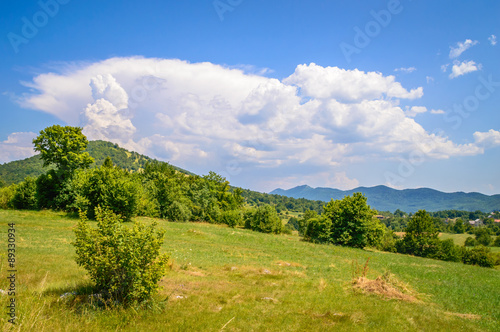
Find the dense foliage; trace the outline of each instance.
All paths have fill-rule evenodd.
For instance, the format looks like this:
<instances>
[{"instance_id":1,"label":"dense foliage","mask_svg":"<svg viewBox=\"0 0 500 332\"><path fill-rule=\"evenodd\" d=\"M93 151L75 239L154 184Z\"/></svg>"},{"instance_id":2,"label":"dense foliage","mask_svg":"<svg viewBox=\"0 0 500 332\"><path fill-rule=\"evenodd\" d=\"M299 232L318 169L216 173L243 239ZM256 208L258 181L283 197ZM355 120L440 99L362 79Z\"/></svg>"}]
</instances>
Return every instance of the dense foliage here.
<instances>
[{"instance_id":1,"label":"dense foliage","mask_svg":"<svg viewBox=\"0 0 500 332\"><path fill-rule=\"evenodd\" d=\"M158 281L165 275L169 257L165 254L159 254L164 238L164 231L157 231L155 222L148 226L136 222L132 228L126 227L122 224L121 219L113 213L97 207L95 211L95 216L97 220L97 229L91 227L83 213L75 231L76 239L74 244L76 251L76 263L86 269L95 285L97 292L106 300L111 300L126 304L148 300L158 290Z\"/></svg>"},{"instance_id":2,"label":"dense foliage","mask_svg":"<svg viewBox=\"0 0 500 332\"><path fill-rule=\"evenodd\" d=\"M322 215L317 218L314 217L309 220L305 235L308 240L319 242L325 242L359 248L364 248L369 242L373 243L377 243L383 234L383 229L377 225L380 223L371 219L375 213L366 203L366 198L360 193L355 193L351 196L347 196L340 200L331 200L324 208Z\"/></svg>"},{"instance_id":3,"label":"dense foliage","mask_svg":"<svg viewBox=\"0 0 500 332\"><path fill-rule=\"evenodd\" d=\"M77 127L53 125L42 130L38 136L33 141L35 151L39 152L44 166L54 165L58 171L58 175L64 178L70 177L75 170L89 167L94 161L92 157L85 150L88 144L88 140L82 133L82 128Z\"/></svg>"},{"instance_id":4,"label":"dense foliage","mask_svg":"<svg viewBox=\"0 0 500 332\"><path fill-rule=\"evenodd\" d=\"M271 233L278 234L283 231L283 224L276 211L273 206L267 205L263 205L248 211L245 216L245 228L246 228L265 233Z\"/></svg>"}]
</instances>

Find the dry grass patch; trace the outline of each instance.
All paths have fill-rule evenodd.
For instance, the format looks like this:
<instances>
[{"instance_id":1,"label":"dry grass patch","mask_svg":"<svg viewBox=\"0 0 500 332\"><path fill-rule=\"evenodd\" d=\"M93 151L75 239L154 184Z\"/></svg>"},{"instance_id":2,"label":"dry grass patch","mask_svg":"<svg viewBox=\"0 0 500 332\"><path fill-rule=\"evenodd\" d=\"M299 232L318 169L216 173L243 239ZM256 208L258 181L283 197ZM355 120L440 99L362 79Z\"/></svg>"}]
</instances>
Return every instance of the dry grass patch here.
<instances>
[{"instance_id":1,"label":"dry grass patch","mask_svg":"<svg viewBox=\"0 0 500 332\"><path fill-rule=\"evenodd\" d=\"M351 317L347 314L339 312L336 312L328 311L324 313L320 313L307 311L302 313L305 314L315 319L320 319L323 323L323 324L331 326L341 322L345 322L351 319Z\"/></svg>"},{"instance_id":2,"label":"dry grass patch","mask_svg":"<svg viewBox=\"0 0 500 332\"><path fill-rule=\"evenodd\" d=\"M318 288L319 291L321 292L326 288L328 284L327 283L323 278L320 278Z\"/></svg>"},{"instance_id":3,"label":"dry grass patch","mask_svg":"<svg viewBox=\"0 0 500 332\"><path fill-rule=\"evenodd\" d=\"M294 262L288 262L279 260L274 263L280 266L289 267L298 267L306 269L306 267L298 263Z\"/></svg>"},{"instance_id":4,"label":"dry grass patch","mask_svg":"<svg viewBox=\"0 0 500 332\"><path fill-rule=\"evenodd\" d=\"M353 289L360 290L364 293L378 295L388 299L394 299L409 302L420 302L409 287L398 280L391 274L387 273L378 277L374 280L369 279L364 276L359 277L353 280Z\"/></svg>"},{"instance_id":5,"label":"dry grass patch","mask_svg":"<svg viewBox=\"0 0 500 332\"><path fill-rule=\"evenodd\" d=\"M482 317L479 315L471 314L451 313L453 312L444 312L446 315L458 317L473 320L480 320Z\"/></svg>"}]
</instances>

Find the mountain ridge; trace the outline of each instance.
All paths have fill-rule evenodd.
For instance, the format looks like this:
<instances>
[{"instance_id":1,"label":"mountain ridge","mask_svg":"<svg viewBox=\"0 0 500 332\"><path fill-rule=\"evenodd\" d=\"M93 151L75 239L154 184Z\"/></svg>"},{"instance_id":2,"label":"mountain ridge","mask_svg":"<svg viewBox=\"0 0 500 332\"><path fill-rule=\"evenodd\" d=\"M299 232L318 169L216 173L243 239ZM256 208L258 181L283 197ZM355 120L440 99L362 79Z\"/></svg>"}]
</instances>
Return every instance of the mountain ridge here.
<instances>
[{"instance_id":1,"label":"mountain ridge","mask_svg":"<svg viewBox=\"0 0 500 332\"><path fill-rule=\"evenodd\" d=\"M322 187L318 187L314 188L307 185L302 185L287 189L277 188L269 193L296 198L303 198L323 201L327 202L331 199L337 200L342 198L355 192L362 192L367 198L367 202L371 207L380 211L394 211L398 209L408 212L415 212L422 209L432 212L443 210L459 210L474 211L479 210L485 212L489 212L500 209L500 194L492 195L486 195L481 193L475 192L466 193L462 191L449 193L430 188L404 189L400 190L381 185L370 187L359 187L349 190L342 190L334 188Z\"/></svg>"},{"instance_id":2,"label":"mountain ridge","mask_svg":"<svg viewBox=\"0 0 500 332\"><path fill-rule=\"evenodd\" d=\"M98 167L102 165L105 159L109 156L115 165L130 171L137 171L143 168L147 162L151 162L157 160L139 153L127 150L114 143L100 140L89 141L86 150L95 161L90 167ZM4 185L8 185L21 182L28 176L37 177L51 169L53 166L43 167L43 162L40 157L40 153L24 159L0 164L0 180L4 182ZM170 165L179 172L192 175L195 174L176 166Z\"/></svg>"}]
</instances>

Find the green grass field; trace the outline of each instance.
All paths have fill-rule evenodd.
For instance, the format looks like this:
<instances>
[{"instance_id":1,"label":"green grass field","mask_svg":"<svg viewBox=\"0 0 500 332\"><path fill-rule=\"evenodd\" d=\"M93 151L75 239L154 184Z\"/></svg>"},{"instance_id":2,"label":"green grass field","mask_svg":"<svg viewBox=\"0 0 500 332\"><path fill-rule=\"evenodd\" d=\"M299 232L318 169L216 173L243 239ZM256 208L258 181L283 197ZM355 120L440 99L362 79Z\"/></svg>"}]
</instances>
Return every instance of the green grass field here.
<instances>
[{"instance_id":1,"label":"green grass field","mask_svg":"<svg viewBox=\"0 0 500 332\"><path fill-rule=\"evenodd\" d=\"M156 298L159 304L150 309L132 308L98 308L88 303L89 281L84 271L74 263L74 249L70 243L74 237L72 230L78 221L61 213L8 211L0 210L2 247L0 288L4 290L8 287L6 257L8 223L16 223L17 253L16 307L18 318L15 327L8 323L6 309L0 314L3 331L271 331L500 331L500 271L491 269L394 254L307 243L294 235L277 236L201 223L170 223L160 219L159 225L167 230L163 251L172 254L172 268L161 282L162 289ZM410 301L391 299L354 288L352 282L356 262L364 264L369 259L366 277L373 280L382 275L392 274L391 279L416 300ZM6 294L0 296L2 308L6 308L9 298ZM80 294L61 299L62 294L74 291ZM149 223L147 218L138 218Z\"/></svg>"},{"instance_id":2,"label":"green grass field","mask_svg":"<svg viewBox=\"0 0 500 332\"><path fill-rule=\"evenodd\" d=\"M464 245L465 241L468 237L473 237L474 239L474 235L470 234L456 234L444 233L440 233L439 238L442 240L452 239L453 240L455 244L462 246ZM494 247L490 246L489 249L490 247L491 252L495 253L500 252L500 247Z\"/></svg>"}]
</instances>

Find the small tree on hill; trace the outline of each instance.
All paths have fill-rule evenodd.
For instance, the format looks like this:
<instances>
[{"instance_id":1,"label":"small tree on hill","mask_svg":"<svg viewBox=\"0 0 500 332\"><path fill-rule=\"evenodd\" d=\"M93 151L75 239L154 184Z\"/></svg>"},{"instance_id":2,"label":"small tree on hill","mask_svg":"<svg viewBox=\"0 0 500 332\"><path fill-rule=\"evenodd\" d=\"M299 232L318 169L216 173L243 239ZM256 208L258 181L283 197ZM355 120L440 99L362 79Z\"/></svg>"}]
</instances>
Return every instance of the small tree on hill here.
<instances>
[{"instance_id":1,"label":"small tree on hill","mask_svg":"<svg viewBox=\"0 0 500 332\"><path fill-rule=\"evenodd\" d=\"M491 244L492 240L492 238L490 234L489 229L485 228L480 228L475 231L475 238L478 243L485 246L489 246Z\"/></svg>"},{"instance_id":2,"label":"small tree on hill","mask_svg":"<svg viewBox=\"0 0 500 332\"><path fill-rule=\"evenodd\" d=\"M82 168L86 168L95 161L88 153L83 151L87 148L88 142L87 138L82 133L82 128L78 127L64 126L55 125L40 131L40 135L33 140L34 150L40 153L44 166L55 165L62 177L67 178L77 169Z\"/></svg>"},{"instance_id":3,"label":"small tree on hill","mask_svg":"<svg viewBox=\"0 0 500 332\"><path fill-rule=\"evenodd\" d=\"M367 232L368 234L370 224L375 213L367 204L367 198L361 193L355 193L351 196L347 196L340 200L331 200L324 208L323 216L329 219L332 223L331 232L331 242L337 244L359 248L365 247L368 243Z\"/></svg>"},{"instance_id":4,"label":"small tree on hill","mask_svg":"<svg viewBox=\"0 0 500 332\"><path fill-rule=\"evenodd\" d=\"M432 219L428 213L424 210L419 210L411 219L406 229L406 232L398 251L405 253L423 257L428 257L434 254L438 250L439 246L438 232L435 227Z\"/></svg>"},{"instance_id":5,"label":"small tree on hill","mask_svg":"<svg viewBox=\"0 0 500 332\"><path fill-rule=\"evenodd\" d=\"M277 234L281 233L283 229L283 225L281 220L278 215L275 208L270 205L263 205L251 211L250 213L246 214L245 227L253 230L265 233L272 233Z\"/></svg>"}]
</instances>

